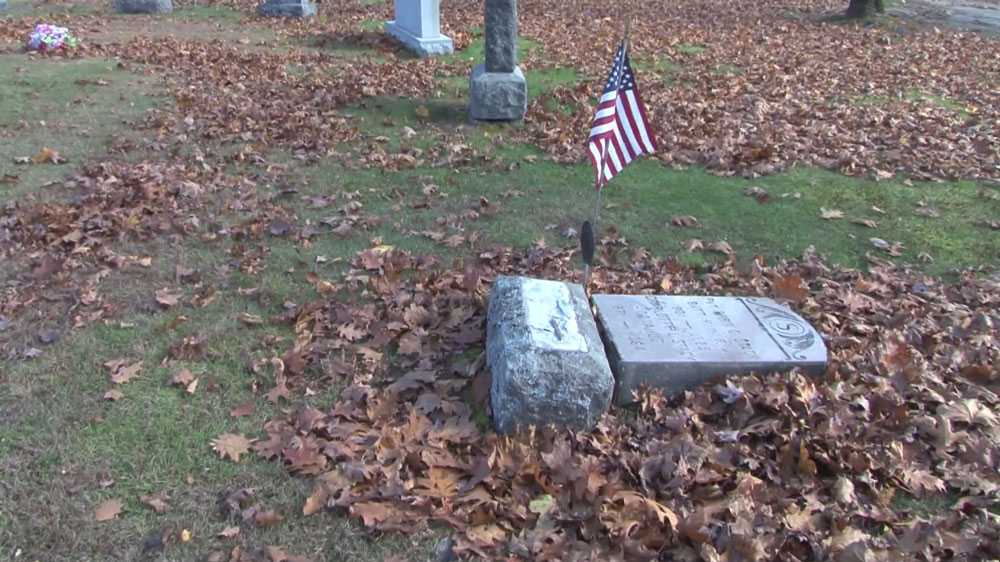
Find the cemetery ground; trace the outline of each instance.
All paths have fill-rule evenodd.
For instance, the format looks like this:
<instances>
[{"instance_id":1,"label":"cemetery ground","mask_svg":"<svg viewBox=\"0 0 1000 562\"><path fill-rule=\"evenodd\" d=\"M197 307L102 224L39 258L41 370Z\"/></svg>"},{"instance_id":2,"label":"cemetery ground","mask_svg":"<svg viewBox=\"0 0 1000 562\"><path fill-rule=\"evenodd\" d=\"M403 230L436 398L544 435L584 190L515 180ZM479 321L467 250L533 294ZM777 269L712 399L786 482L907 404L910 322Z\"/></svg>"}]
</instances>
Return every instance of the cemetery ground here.
<instances>
[{"instance_id":1,"label":"cemetery ground","mask_svg":"<svg viewBox=\"0 0 1000 562\"><path fill-rule=\"evenodd\" d=\"M576 231L592 209L591 172L581 148L618 25L601 2L583 2L579 17L548 1L521 2L522 50L532 101L525 124L469 126L464 115L468 73L483 52L478 2L444 2L443 24L456 43L455 56L414 60L380 34L392 3L367 0L323 5L316 21L278 22L253 17L253 2L178 3L169 17L119 16L105 3L11 1L0 31L0 560L426 560L446 536L461 556L582 559L765 559L777 552L803 560L997 558L997 329L1000 190L997 186L998 44L991 38L889 18L865 24L825 21L842 2L678 3L635 24L635 67L660 131L661 154L632 166L607 189L602 221L606 237L594 284L600 291L763 295L785 299L829 338L832 367L826 378L757 375L670 398L649 395L635 408L613 412L592 435L540 432L529 441L503 442L490 431L482 355L483 302L498 272L577 279ZM69 26L83 44L72 56L25 55L22 40L40 19Z\"/></svg>"}]
</instances>

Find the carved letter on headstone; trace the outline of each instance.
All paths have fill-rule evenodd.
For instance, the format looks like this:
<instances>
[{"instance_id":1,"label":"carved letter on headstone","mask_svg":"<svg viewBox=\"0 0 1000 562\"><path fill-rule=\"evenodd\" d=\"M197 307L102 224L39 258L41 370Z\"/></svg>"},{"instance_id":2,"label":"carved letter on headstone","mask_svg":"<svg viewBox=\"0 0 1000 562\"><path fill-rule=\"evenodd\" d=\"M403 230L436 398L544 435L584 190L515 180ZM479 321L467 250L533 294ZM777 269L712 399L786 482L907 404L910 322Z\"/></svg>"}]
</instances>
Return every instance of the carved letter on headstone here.
<instances>
[{"instance_id":1,"label":"carved letter on headstone","mask_svg":"<svg viewBox=\"0 0 1000 562\"><path fill-rule=\"evenodd\" d=\"M517 65L517 0L486 0L485 15L485 64L478 65L473 72L470 84L470 116L473 120L494 121L522 120L527 110L527 84L523 73Z\"/></svg>"}]
</instances>

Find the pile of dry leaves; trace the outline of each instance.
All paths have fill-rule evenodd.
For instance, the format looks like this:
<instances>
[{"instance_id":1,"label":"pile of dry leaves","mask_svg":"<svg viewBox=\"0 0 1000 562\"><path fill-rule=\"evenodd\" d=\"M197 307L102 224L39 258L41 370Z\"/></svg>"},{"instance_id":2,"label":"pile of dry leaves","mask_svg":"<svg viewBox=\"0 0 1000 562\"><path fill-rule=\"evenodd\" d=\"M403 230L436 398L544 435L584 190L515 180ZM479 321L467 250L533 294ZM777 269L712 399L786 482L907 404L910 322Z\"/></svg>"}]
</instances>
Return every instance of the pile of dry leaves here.
<instances>
[{"instance_id":1,"label":"pile of dry leaves","mask_svg":"<svg viewBox=\"0 0 1000 562\"><path fill-rule=\"evenodd\" d=\"M734 0L668 3L651 12L638 2L608 3L597 0L574 1L572 9L555 0L527 0L519 3L521 36L539 43L541 49L521 53L527 71L572 67L585 78L578 85L557 87L531 102L525 136L561 161L584 162L583 147L595 101L626 18L632 21L632 55L661 146L659 159L677 165L699 164L723 174L769 174L798 162L882 178L901 172L920 179L996 177L1000 144L994 125L1000 101L993 79L1000 68L998 42L978 34L905 26L900 21L877 27L823 20L845 8L843 0L765 0L751 3ZM348 2L337 5L337 17L320 24L293 22L282 30L288 36L375 48L389 61L385 64L336 61L332 65L351 80L324 86L325 96L378 95L432 96L434 76L466 76L468 61L417 60L392 53L394 45L378 34L358 33L361 23L392 19L392 5ZM460 50L474 41L472 30L482 27L482 2L458 0L442 5L443 31L454 38ZM251 70L241 80L247 94L260 101L276 94L261 92L274 75L254 76ZM253 68L233 57L212 57L201 62L216 67ZM320 107L302 109L313 120L332 108L328 100ZM254 3L238 1L227 3L251 14ZM133 44L119 51L126 59L144 46ZM231 131L252 131L245 120Z\"/></svg>"},{"instance_id":2,"label":"pile of dry leaves","mask_svg":"<svg viewBox=\"0 0 1000 562\"><path fill-rule=\"evenodd\" d=\"M263 457L280 459L292 472L315 477L315 489L302 508L307 515L326 510L351 514L374 531L410 531L438 521L455 529L455 552L519 560L639 559L710 560L803 560L974 559L999 555L1000 523L994 512L1000 481L1000 425L995 414L1000 386L998 334L1000 282L970 277L951 284L883 268L870 274L828 269L815 257L767 268L759 262L743 273L730 263L704 275L611 244L621 263L599 271L597 289L608 292L767 295L791 301L826 336L832 357L828 373L817 379L798 374L752 376L668 398L652 393L643 398L639 411L614 410L590 433L544 430L505 439L492 433L483 414L490 381L477 354L483 347L484 303L493 277L504 272L570 280L575 276L572 252L538 248L520 254L505 250L482 253L476 263L454 269L380 245L358 254L342 282L313 281L329 292L343 290L366 297L353 305L337 297L300 308L294 315L297 345L273 364L279 393L286 396L308 364L348 386L328 409L305 408L266 424L267 436L253 446ZM938 514L907 510L899 498L951 498Z\"/></svg>"}]
</instances>

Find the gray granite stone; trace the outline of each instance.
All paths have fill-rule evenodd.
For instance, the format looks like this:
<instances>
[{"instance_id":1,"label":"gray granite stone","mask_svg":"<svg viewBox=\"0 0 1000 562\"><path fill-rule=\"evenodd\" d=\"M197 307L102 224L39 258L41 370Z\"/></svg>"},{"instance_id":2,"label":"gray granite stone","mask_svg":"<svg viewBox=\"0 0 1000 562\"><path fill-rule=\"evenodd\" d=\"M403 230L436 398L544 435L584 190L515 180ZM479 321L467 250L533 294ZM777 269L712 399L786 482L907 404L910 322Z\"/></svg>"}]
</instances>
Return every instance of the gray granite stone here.
<instances>
[{"instance_id":1,"label":"gray granite stone","mask_svg":"<svg viewBox=\"0 0 1000 562\"><path fill-rule=\"evenodd\" d=\"M685 390L726 375L785 371L798 367L809 373L820 374L826 370L827 352L822 337L808 322L792 311L771 299L731 297L594 295L593 299L612 368L616 378L615 404L626 404L634 401L633 392L644 385L673 393Z\"/></svg>"},{"instance_id":2,"label":"gray granite stone","mask_svg":"<svg viewBox=\"0 0 1000 562\"><path fill-rule=\"evenodd\" d=\"M491 291L487 321L487 361L492 373L491 402L497 432L507 433L529 425L542 426L552 424L583 429L591 429L610 405L614 388L614 381L588 300L581 285L517 277L500 276L496 280Z\"/></svg>"},{"instance_id":3,"label":"gray granite stone","mask_svg":"<svg viewBox=\"0 0 1000 562\"><path fill-rule=\"evenodd\" d=\"M527 83L524 75L519 67L515 67L513 72L495 73L486 71L485 65L480 64L474 69L470 82L470 118L477 121L510 121L523 119L527 109Z\"/></svg>"},{"instance_id":4,"label":"gray granite stone","mask_svg":"<svg viewBox=\"0 0 1000 562\"><path fill-rule=\"evenodd\" d=\"M118 12L128 14L158 14L171 13L173 10L172 0L116 0L116 8Z\"/></svg>"},{"instance_id":5,"label":"gray granite stone","mask_svg":"<svg viewBox=\"0 0 1000 562\"><path fill-rule=\"evenodd\" d=\"M514 72L518 62L517 55L518 26L517 5L517 0L485 0L485 63L486 71L492 73L509 73Z\"/></svg>"},{"instance_id":6,"label":"gray granite stone","mask_svg":"<svg viewBox=\"0 0 1000 562\"><path fill-rule=\"evenodd\" d=\"M311 17L316 15L317 11L316 5L310 0L266 0L258 6L258 15L266 17L279 17L302 18Z\"/></svg>"}]
</instances>

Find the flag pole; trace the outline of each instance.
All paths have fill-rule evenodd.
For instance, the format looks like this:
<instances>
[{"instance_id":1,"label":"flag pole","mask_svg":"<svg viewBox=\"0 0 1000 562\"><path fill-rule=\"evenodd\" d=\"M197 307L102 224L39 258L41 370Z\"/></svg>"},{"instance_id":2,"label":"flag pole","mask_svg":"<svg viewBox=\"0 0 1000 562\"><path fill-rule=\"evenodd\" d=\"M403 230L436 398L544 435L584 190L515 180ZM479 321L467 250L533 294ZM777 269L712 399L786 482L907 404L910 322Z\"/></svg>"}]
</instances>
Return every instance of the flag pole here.
<instances>
[{"instance_id":1,"label":"flag pole","mask_svg":"<svg viewBox=\"0 0 1000 562\"><path fill-rule=\"evenodd\" d=\"M589 293L589 285L592 268L593 255L587 256L588 242L591 246L590 252L594 252L600 244L600 232L599 223L602 201L605 171L607 165L606 161L609 143L607 138L602 144L602 152L599 164L599 171L595 180L595 204L592 216L591 228L587 229L586 224L581 232L585 263L583 283L584 291ZM626 18L623 45L623 61L627 58L629 47L629 42L631 23L631 14L627 14ZM586 240L587 235L592 235L592 240Z\"/></svg>"}]
</instances>

